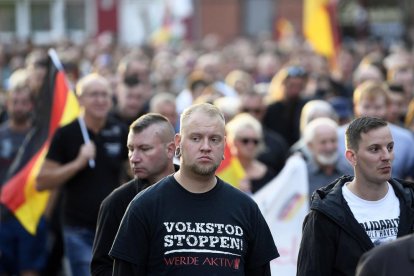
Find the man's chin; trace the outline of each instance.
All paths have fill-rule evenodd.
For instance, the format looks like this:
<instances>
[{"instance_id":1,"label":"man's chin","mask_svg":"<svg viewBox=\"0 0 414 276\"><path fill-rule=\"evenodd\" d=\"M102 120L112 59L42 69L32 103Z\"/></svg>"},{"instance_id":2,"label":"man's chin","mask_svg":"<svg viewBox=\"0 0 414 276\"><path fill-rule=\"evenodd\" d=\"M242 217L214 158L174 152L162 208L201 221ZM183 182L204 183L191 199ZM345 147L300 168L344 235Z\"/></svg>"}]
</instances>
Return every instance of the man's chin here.
<instances>
[{"instance_id":1,"label":"man's chin","mask_svg":"<svg viewBox=\"0 0 414 276\"><path fill-rule=\"evenodd\" d=\"M337 154L333 154L329 156L323 155L317 155L316 157L316 161L317 159L318 163L324 166L328 166L333 165L337 162L338 158L338 156Z\"/></svg>"},{"instance_id":2,"label":"man's chin","mask_svg":"<svg viewBox=\"0 0 414 276\"><path fill-rule=\"evenodd\" d=\"M138 179L145 179L149 176L147 174L139 173L138 174L134 174L134 177Z\"/></svg>"},{"instance_id":3,"label":"man's chin","mask_svg":"<svg viewBox=\"0 0 414 276\"><path fill-rule=\"evenodd\" d=\"M207 176L214 175L218 166L193 166L192 169L194 173L204 176Z\"/></svg>"}]
</instances>

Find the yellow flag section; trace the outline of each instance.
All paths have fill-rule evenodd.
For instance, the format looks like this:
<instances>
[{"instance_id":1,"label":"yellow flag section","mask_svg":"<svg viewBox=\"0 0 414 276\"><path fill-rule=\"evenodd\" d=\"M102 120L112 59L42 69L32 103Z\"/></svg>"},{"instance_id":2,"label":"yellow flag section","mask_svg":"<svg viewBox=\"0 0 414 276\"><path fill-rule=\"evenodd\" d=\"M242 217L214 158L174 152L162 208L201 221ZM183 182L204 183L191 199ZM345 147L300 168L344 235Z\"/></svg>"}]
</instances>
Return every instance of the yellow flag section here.
<instances>
[{"instance_id":1,"label":"yellow flag section","mask_svg":"<svg viewBox=\"0 0 414 276\"><path fill-rule=\"evenodd\" d=\"M35 189L36 183L36 178L46 155L52 138L57 128L66 124L77 118L80 112L80 108L74 93L70 91L62 67L56 65L49 55L47 74L37 100L34 124L32 129L27 136L13 164L9 173L11 176L5 183L2 189L0 200L16 217L28 232L35 234L38 223L46 207L49 196L49 191L39 192Z\"/></svg>"},{"instance_id":2,"label":"yellow flag section","mask_svg":"<svg viewBox=\"0 0 414 276\"><path fill-rule=\"evenodd\" d=\"M339 43L338 24L336 16L336 0L304 0L304 11L303 26L304 34L307 40L316 52L326 57L332 61L336 57Z\"/></svg>"},{"instance_id":3,"label":"yellow flag section","mask_svg":"<svg viewBox=\"0 0 414 276\"><path fill-rule=\"evenodd\" d=\"M239 189L239 185L241 181L245 178L245 172L237 157L233 156L232 155L229 147L226 143L224 154L224 159L221 164L217 170L217 176L226 182Z\"/></svg>"}]
</instances>

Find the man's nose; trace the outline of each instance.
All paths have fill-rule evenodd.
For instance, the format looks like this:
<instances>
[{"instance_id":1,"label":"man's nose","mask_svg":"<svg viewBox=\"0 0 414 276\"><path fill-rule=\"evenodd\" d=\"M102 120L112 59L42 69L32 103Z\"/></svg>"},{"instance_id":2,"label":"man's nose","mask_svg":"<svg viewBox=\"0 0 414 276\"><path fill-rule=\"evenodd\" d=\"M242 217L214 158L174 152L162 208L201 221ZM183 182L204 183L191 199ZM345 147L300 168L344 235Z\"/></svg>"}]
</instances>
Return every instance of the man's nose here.
<instances>
[{"instance_id":1,"label":"man's nose","mask_svg":"<svg viewBox=\"0 0 414 276\"><path fill-rule=\"evenodd\" d=\"M387 149L386 149L384 150L383 151L383 152L381 156L382 160L390 160L391 158L392 153Z\"/></svg>"},{"instance_id":2,"label":"man's nose","mask_svg":"<svg viewBox=\"0 0 414 276\"><path fill-rule=\"evenodd\" d=\"M131 154L130 152L130 158L129 156L130 161L137 162L141 161L142 159L142 157L139 151L138 150L134 150Z\"/></svg>"},{"instance_id":3,"label":"man's nose","mask_svg":"<svg viewBox=\"0 0 414 276\"><path fill-rule=\"evenodd\" d=\"M208 138L206 138L202 140L202 142L201 149L204 150L211 150L211 147L210 142Z\"/></svg>"}]
</instances>

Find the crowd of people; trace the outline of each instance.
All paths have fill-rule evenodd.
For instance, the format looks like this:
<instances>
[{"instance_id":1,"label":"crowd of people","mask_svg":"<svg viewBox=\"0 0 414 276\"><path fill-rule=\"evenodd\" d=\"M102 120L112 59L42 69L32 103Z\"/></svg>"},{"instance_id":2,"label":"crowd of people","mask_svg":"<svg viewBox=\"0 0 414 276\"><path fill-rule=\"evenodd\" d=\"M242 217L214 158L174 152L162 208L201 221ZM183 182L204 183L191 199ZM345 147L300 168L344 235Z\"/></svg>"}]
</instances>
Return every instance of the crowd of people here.
<instances>
[{"instance_id":1,"label":"crowd of people","mask_svg":"<svg viewBox=\"0 0 414 276\"><path fill-rule=\"evenodd\" d=\"M297 261L297 275L367 275L379 266L369 263L375 257L364 253L377 250L380 259L385 253L378 248L397 250L395 246L377 246L413 232L414 214L414 165L414 55L409 47L402 43L385 46L377 40L350 40L343 44L335 61L326 59L298 39L290 42L290 47L284 47L269 36L261 36L255 39L239 38L225 43L212 34L197 43L186 42L128 47L109 39L93 39L80 46L65 40L49 46L22 45L18 47L0 45L1 108L0 123L0 184L6 183L11 166L33 123L34 110L47 68L47 48L54 47L64 67L68 82L75 92L82 110L81 117L56 131L36 180L36 189L51 191L48 205L34 236L25 230L7 207L0 203L0 275L142 275L157 275L164 271L177 273L185 267L188 272L209 274L216 269L220 275L231 270L253 275L270 275L269 262L279 255L262 214L250 197L279 175L291 155L299 155L306 164L308 176L308 199L310 211L303 224L303 237ZM225 144L242 165L246 177L232 188L214 176L223 157ZM91 141L85 144L80 125L85 124ZM217 256L221 256L219 265L214 265ZM404 238L406 243L412 243L412 238Z\"/></svg>"}]
</instances>

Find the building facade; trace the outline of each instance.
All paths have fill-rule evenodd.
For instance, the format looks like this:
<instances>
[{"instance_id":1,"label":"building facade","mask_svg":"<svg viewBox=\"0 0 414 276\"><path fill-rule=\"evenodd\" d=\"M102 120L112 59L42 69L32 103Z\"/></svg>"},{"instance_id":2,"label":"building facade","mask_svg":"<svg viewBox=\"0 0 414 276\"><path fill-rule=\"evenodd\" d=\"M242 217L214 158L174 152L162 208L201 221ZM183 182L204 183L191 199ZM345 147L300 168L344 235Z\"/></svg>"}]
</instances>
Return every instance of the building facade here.
<instances>
[{"instance_id":1,"label":"building facade","mask_svg":"<svg viewBox=\"0 0 414 276\"><path fill-rule=\"evenodd\" d=\"M76 42L80 42L108 31L114 34L118 42L129 44L140 44L145 42L161 28L168 28L169 32L176 36L197 40L211 33L217 34L225 41L241 35L253 36L263 32L275 33L276 20L283 18L288 20L298 33L302 33L303 0L87 0L0 0L0 42L10 42L18 40L29 40L36 44L46 44L54 42L62 38L68 38ZM360 21L365 20L370 23L370 32L386 38L402 36L407 28L407 19L413 18L405 12L414 5L412 1L400 1L398 6L393 0L378 0L373 5L364 0L355 0L347 1L331 0L338 2L341 23L344 32L361 27Z\"/></svg>"}]
</instances>

